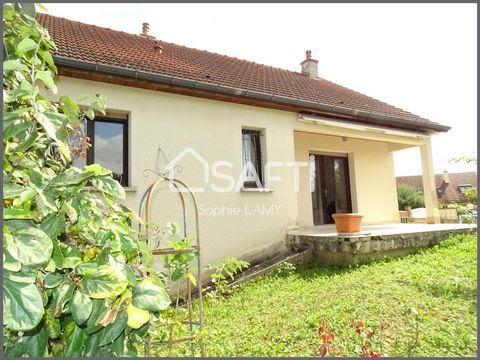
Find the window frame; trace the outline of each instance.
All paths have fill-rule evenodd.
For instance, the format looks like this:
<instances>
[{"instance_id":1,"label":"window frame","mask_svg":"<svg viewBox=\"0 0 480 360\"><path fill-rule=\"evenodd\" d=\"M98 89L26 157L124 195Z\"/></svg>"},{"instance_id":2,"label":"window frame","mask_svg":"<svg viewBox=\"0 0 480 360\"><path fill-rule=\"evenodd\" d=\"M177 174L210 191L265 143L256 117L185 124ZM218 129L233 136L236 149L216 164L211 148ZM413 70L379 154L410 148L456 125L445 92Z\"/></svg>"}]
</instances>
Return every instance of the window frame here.
<instances>
[{"instance_id":1,"label":"window frame","mask_svg":"<svg viewBox=\"0 0 480 360\"><path fill-rule=\"evenodd\" d=\"M260 129L246 128L242 128L242 157L243 167L245 167L245 148L244 135L250 134L250 136L254 135L254 140L256 145L254 151L255 149L255 156L256 162L254 165L255 170L256 170L261 187L259 188L265 188L265 183L263 167L264 163L264 148L261 136L265 136L264 130ZM253 189L258 188L256 181L243 181L243 187L247 189Z\"/></svg>"},{"instance_id":2,"label":"window frame","mask_svg":"<svg viewBox=\"0 0 480 360\"><path fill-rule=\"evenodd\" d=\"M95 163L95 123L98 122L110 123L123 124L123 152L122 156L123 166L123 175L120 184L124 187L128 187L130 182L129 179L130 175L129 158L129 137L129 119L128 115L125 115L125 118L116 118L105 116L97 116L92 120L87 120L86 127L86 136L88 136L90 140L91 146L87 151L86 160L86 164L89 165Z\"/></svg>"}]
</instances>

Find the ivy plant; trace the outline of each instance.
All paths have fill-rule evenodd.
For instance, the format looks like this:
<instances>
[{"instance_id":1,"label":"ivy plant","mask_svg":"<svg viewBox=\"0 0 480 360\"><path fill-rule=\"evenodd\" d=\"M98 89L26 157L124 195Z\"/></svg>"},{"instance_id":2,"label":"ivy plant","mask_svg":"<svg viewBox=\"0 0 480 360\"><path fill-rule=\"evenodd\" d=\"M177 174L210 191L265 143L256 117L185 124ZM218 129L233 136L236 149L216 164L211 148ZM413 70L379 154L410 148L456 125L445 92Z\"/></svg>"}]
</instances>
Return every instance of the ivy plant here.
<instances>
[{"instance_id":1,"label":"ivy plant","mask_svg":"<svg viewBox=\"0 0 480 360\"><path fill-rule=\"evenodd\" d=\"M88 138L79 148L72 146L70 139L79 133L84 119L92 120L96 113L104 113L105 99L101 94L74 100L67 96L56 97L56 68L52 55L54 44L45 29L19 5L3 4L3 191L3 320L4 352L9 356L136 356L138 347L147 332L150 322L171 304L164 279L152 267L152 255L147 245L132 228L132 222L140 221L132 211L116 202L125 196L122 186L112 178L111 171L95 164L79 169L72 166L73 158L84 155Z\"/></svg>"}]
</instances>

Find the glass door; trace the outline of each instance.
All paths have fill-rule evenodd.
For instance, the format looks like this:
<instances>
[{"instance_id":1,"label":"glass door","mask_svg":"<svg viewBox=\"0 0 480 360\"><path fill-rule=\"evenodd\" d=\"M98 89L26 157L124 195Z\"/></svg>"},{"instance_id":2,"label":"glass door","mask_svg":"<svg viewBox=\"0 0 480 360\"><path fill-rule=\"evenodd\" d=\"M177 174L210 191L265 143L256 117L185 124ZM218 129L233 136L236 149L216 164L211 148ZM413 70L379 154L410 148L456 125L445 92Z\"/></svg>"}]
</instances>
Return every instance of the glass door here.
<instances>
[{"instance_id":1,"label":"glass door","mask_svg":"<svg viewBox=\"0 0 480 360\"><path fill-rule=\"evenodd\" d=\"M313 219L315 225L329 224L334 222L331 214L338 213L349 213L352 211L348 165L348 157L310 154L310 184L312 196Z\"/></svg>"}]
</instances>

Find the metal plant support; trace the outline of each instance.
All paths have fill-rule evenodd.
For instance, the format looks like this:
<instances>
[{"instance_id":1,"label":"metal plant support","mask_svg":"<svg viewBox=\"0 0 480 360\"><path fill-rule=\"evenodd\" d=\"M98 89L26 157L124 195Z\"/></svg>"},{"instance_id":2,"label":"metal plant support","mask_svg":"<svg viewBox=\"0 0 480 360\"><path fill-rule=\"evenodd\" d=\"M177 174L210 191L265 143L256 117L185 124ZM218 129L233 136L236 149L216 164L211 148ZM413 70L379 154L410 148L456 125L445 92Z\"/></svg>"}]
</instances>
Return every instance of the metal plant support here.
<instances>
[{"instance_id":1,"label":"metal plant support","mask_svg":"<svg viewBox=\"0 0 480 360\"><path fill-rule=\"evenodd\" d=\"M181 305L186 307L188 311L188 321L182 321L183 324L188 325L190 336L186 336L179 338L170 338L164 341L157 341L147 340L145 350L145 354L148 358L151 353L151 345L165 345L169 347L169 356L172 345L181 343L190 342L192 356L195 356L196 351L194 342L195 338L195 325L201 333L203 326L202 301L202 273L200 251L200 238L198 208L195 196L189 187L183 182L159 170L159 157L161 154L167 163L168 159L162 149L158 146L155 166L155 170L147 169L144 172L144 176L147 171L156 175L160 178L152 183L144 193L140 202L139 211L139 216L144 220L145 226L145 237L153 255L161 255L181 253L193 253L196 255L197 271L197 278L198 318L195 322L192 305L192 290L193 292L191 281L185 277L187 292L186 302ZM161 183L166 183L174 187L178 195L182 206L183 236L187 238L187 205L186 200L189 200L193 206L194 213L195 235L196 245L176 250L170 247L164 247L152 248L151 239L156 235L151 233L148 225L151 219L151 211L153 199L153 193ZM200 356L204 357L204 347L200 338L199 343ZM179 303L177 299L175 312L179 308ZM178 168L174 169L181 172L181 168L176 167Z\"/></svg>"}]
</instances>

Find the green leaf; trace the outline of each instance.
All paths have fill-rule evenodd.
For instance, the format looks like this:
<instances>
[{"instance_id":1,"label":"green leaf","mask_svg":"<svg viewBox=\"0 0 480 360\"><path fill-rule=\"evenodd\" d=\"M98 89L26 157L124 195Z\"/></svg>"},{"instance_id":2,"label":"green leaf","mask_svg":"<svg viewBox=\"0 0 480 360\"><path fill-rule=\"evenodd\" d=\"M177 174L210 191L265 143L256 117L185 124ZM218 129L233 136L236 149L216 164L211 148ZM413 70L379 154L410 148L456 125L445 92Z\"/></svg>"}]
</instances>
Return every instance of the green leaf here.
<instances>
[{"instance_id":1,"label":"green leaf","mask_svg":"<svg viewBox=\"0 0 480 360\"><path fill-rule=\"evenodd\" d=\"M19 196L25 189L25 188L17 184L13 183L4 183L3 186L3 199L7 199Z\"/></svg>"},{"instance_id":2,"label":"green leaf","mask_svg":"<svg viewBox=\"0 0 480 360\"><path fill-rule=\"evenodd\" d=\"M58 338L61 334L61 329L60 320L56 318L55 318L54 314L55 310L51 307L49 307L46 311L46 317L45 324L48 330L49 336L49 338L54 339Z\"/></svg>"},{"instance_id":3,"label":"green leaf","mask_svg":"<svg viewBox=\"0 0 480 360\"><path fill-rule=\"evenodd\" d=\"M7 248L4 248L4 253L3 251L4 256L4 260L3 264L4 270L8 270L13 272L17 272L21 270L21 263L17 260L12 257ZM4 237L6 236L4 231Z\"/></svg>"},{"instance_id":4,"label":"green leaf","mask_svg":"<svg viewBox=\"0 0 480 360\"><path fill-rule=\"evenodd\" d=\"M92 311L92 303L89 297L77 289L74 294L70 308L74 321L79 325L83 324L89 317Z\"/></svg>"},{"instance_id":5,"label":"green leaf","mask_svg":"<svg viewBox=\"0 0 480 360\"><path fill-rule=\"evenodd\" d=\"M36 271L26 267L18 271L14 272L4 268L3 274L3 278L8 279L12 281L20 283L33 284L35 281L37 276Z\"/></svg>"},{"instance_id":6,"label":"green leaf","mask_svg":"<svg viewBox=\"0 0 480 360\"><path fill-rule=\"evenodd\" d=\"M59 99L62 105L62 109L64 114L66 115L69 120L70 124L77 125L80 121L79 115L80 113L80 109L78 106L70 97L66 96L61 96L60 99Z\"/></svg>"},{"instance_id":7,"label":"green leaf","mask_svg":"<svg viewBox=\"0 0 480 360\"><path fill-rule=\"evenodd\" d=\"M17 119L7 124L4 123L3 135L3 139L8 139L15 136L20 133L29 129L30 125L29 123L21 119Z\"/></svg>"},{"instance_id":8,"label":"green leaf","mask_svg":"<svg viewBox=\"0 0 480 360\"><path fill-rule=\"evenodd\" d=\"M107 326L104 330L102 336L100 340L99 346L103 346L112 342L125 330L127 324L128 318L126 311L121 311L117 316L116 320L112 323Z\"/></svg>"},{"instance_id":9,"label":"green leaf","mask_svg":"<svg viewBox=\"0 0 480 360\"><path fill-rule=\"evenodd\" d=\"M26 138L21 140L19 144L15 149L15 151L19 152L23 152L31 148L39 138L40 137L39 133L35 132L31 132L33 133L27 133Z\"/></svg>"},{"instance_id":10,"label":"green leaf","mask_svg":"<svg viewBox=\"0 0 480 360\"><path fill-rule=\"evenodd\" d=\"M186 272L187 271L181 268L177 268L172 272L171 277L171 278L173 281L177 281L183 277Z\"/></svg>"},{"instance_id":11,"label":"green leaf","mask_svg":"<svg viewBox=\"0 0 480 360\"><path fill-rule=\"evenodd\" d=\"M54 82L51 72L47 70L44 71L38 71L35 76L36 81L37 80L41 80L47 88L51 90L55 95L57 92L57 88Z\"/></svg>"},{"instance_id":12,"label":"green leaf","mask_svg":"<svg viewBox=\"0 0 480 360\"><path fill-rule=\"evenodd\" d=\"M111 346L105 348L109 348L112 352L113 357L121 357L125 356L125 332L122 332L115 340L112 344Z\"/></svg>"},{"instance_id":13,"label":"green leaf","mask_svg":"<svg viewBox=\"0 0 480 360\"><path fill-rule=\"evenodd\" d=\"M113 197L124 199L125 197L125 192L122 186L117 181L110 177L105 176L103 177L97 177L92 180L92 185L97 189Z\"/></svg>"},{"instance_id":14,"label":"green leaf","mask_svg":"<svg viewBox=\"0 0 480 360\"><path fill-rule=\"evenodd\" d=\"M91 174L94 176L102 176L109 175L113 172L111 170L104 168L98 164L90 164L92 165L88 165L83 168L83 172L93 173Z\"/></svg>"},{"instance_id":15,"label":"green leaf","mask_svg":"<svg viewBox=\"0 0 480 360\"><path fill-rule=\"evenodd\" d=\"M58 317L68 309L67 304L72 299L74 290L75 290L75 285L72 283L64 283L59 286L60 287L55 288L55 292L58 294L56 299L55 306L55 316Z\"/></svg>"},{"instance_id":16,"label":"green leaf","mask_svg":"<svg viewBox=\"0 0 480 360\"><path fill-rule=\"evenodd\" d=\"M4 72L11 71L16 71L14 70L23 71L28 71L28 67L24 64L23 65L20 61L14 60L8 60L3 62L3 70Z\"/></svg>"},{"instance_id":17,"label":"green leaf","mask_svg":"<svg viewBox=\"0 0 480 360\"><path fill-rule=\"evenodd\" d=\"M4 220L17 219L33 219L37 217L38 213L37 210L33 211L22 209L8 208L4 208L3 211L3 218Z\"/></svg>"},{"instance_id":18,"label":"green leaf","mask_svg":"<svg viewBox=\"0 0 480 360\"><path fill-rule=\"evenodd\" d=\"M31 50L36 48L37 46L37 45L33 40L29 38L25 38L18 44L17 49L19 51L22 53L24 53Z\"/></svg>"},{"instance_id":19,"label":"green leaf","mask_svg":"<svg viewBox=\"0 0 480 360\"><path fill-rule=\"evenodd\" d=\"M143 280L136 285L133 290L133 299L132 304L142 309L152 311L158 311L165 310L171 303L169 296L160 280L153 277L150 277Z\"/></svg>"},{"instance_id":20,"label":"green leaf","mask_svg":"<svg viewBox=\"0 0 480 360\"><path fill-rule=\"evenodd\" d=\"M58 241L53 241L53 247L52 258L55 263L56 268L61 270L62 269L64 268L64 257L62 252L57 242Z\"/></svg>"},{"instance_id":21,"label":"green leaf","mask_svg":"<svg viewBox=\"0 0 480 360\"><path fill-rule=\"evenodd\" d=\"M56 239L60 234L64 232L65 220L65 212L60 212L58 213L53 213L49 215L44 219L40 225L40 229L46 233L51 239ZM55 247L53 251L55 254Z\"/></svg>"},{"instance_id":22,"label":"green leaf","mask_svg":"<svg viewBox=\"0 0 480 360\"><path fill-rule=\"evenodd\" d=\"M61 187L75 185L91 177L93 173L87 172L82 172L76 168L70 168L58 175L49 183L48 187Z\"/></svg>"},{"instance_id":23,"label":"green leaf","mask_svg":"<svg viewBox=\"0 0 480 360\"><path fill-rule=\"evenodd\" d=\"M104 300L94 299L92 301L92 311L90 316L87 321L86 327L86 331L89 335L94 333L103 328L99 323L103 318L109 309L106 305Z\"/></svg>"},{"instance_id":24,"label":"green leaf","mask_svg":"<svg viewBox=\"0 0 480 360\"><path fill-rule=\"evenodd\" d=\"M55 66L53 58L50 52L40 49L39 49L38 53L48 65L56 74L57 72L57 67Z\"/></svg>"},{"instance_id":25,"label":"green leaf","mask_svg":"<svg viewBox=\"0 0 480 360\"><path fill-rule=\"evenodd\" d=\"M46 275L44 279L44 284L45 288L54 288L58 286L66 279L64 275L57 273L50 273Z\"/></svg>"},{"instance_id":26,"label":"green leaf","mask_svg":"<svg viewBox=\"0 0 480 360\"><path fill-rule=\"evenodd\" d=\"M52 254L53 246L51 239L41 230L28 225L28 223L21 221L9 221L6 225L9 229L13 237L7 239L8 250L12 256L23 264L34 267L40 267L46 264L49 260Z\"/></svg>"},{"instance_id":27,"label":"green leaf","mask_svg":"<svg viewBox=\"0 0 480 360\"><path fill-rule=\"evenodd\" d=\"M76 248L60 242L58 242L57 245L61 254L55 253L53 257L55 262L61 263L63 268L69 268L74 269L78 264L82 262L83 254Z\"/></svg>"},{"instance_id":28,"label":"green leaf","mask_svg":"<svg viewBox=\"0 0 480 360\"><path fill-rule=\"evenodd\" d=\"M84 344L86 338L86 334L84 330L76 325L75 322L72 322L67 325L66 337L67 343L67 348L65 352L65 356L70 357L81 357L81 350Z\"/></svg>"},{"instance_id":29,"label":"green leaf","mask_svg":"<svg viewBox=\"0 0 480 360\"><path fill-rule=\"evenodd\" d=\"M120 274L118 274L113 268L104 265L95 270L87 270L84 275L84 279L82 281L82 287L87 295L96 299L101 299L119 295L126 289L128 282L126 278Z\"/></svg>"},{"instance_id":30,"label":"green leaf","mask_svg":"<svg viewBox=\"0 0 480 360\"><path fill-rule=\"evenodd\" d=\"M86 357L94 357L98 356L98 354L100 339L103 333L103 330L88 336L85 344L83 356Z\"/></svg>"},{"instance_id":31,"label":"green leaf","mask_svg":"<svg viewBox=\"0 0 480 360\"><path fill-rule=\"evenodd\" d=\"M63 142L67 140L68 134L66 127L68 120L65 115L51 112L45 112L37 117L38 122L41 124L49 136L57 142Z\"/></svg>"},{"instance_id":32,"label":"green leaf","mask_svg":"<svg viewBox=\"0 0 480 360\"><path fill-rule=\"evenodd\" d=\"M8 357L12 357L19 358L24 356L22 355L27 355L27 352L26 347L24 342L16 342L12 347L6 348L4 352L7 358Z\"/></svg>"},{"instance_id":33,"label":"green leaf","mask_svg":"<svg viewBox=\"0 0 480 360\"><path fill-rule=\"evenodd\" d=\"M147 244L143 241L138 241L138 246L143 260L143 264L147 267L152 267L153 263L153 256L151 250Z\"/></svg>"},{"instance_id":34,"label":"green leaf","mask_svg":"<svg viewBox=\"0 0 480 360\"><path fill-rule=\"evenodd\" d=\"M4 323L8 329L16 331L27 331L32 329L38 325L44 313L43 302L37 287L33 284L26 284L14 282L5 278L3 281L3 311Z\"/></svg>"},{"instance_id":35,"label":"green leaf","mask_svg":"<svg viewBox=\"0 0 480 360\"><path fill-rule=\"evenodd\" d=\"M20 340L25 343L25 348L27 352L30 357L43 357L47 354L48 336L48 331L46 325L45 327L43 323L37 327L34 331L27 333Z\"/></svg>"}]
</instances>

